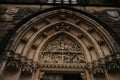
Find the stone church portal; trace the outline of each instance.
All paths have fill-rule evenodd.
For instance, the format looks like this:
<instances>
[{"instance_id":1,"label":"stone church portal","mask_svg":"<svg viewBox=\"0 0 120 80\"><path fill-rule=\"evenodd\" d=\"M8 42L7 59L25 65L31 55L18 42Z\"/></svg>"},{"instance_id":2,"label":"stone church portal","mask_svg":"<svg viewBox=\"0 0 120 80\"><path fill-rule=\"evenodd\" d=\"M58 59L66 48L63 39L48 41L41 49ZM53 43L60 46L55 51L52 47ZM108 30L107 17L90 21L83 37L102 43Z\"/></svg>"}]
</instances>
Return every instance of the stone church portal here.
<instances>
[{"instance_id":1,"label":"stone church portal","mask_svg":"<svg viewBox=\"0 0 120 80\"><path fill-rule=\"evenodd\" d=\"M5 43L3 47L4 49L1 48L1 52L3 49L3 54L0 56L2 56L0 60L0 80L118 80L120 79L119 75L120 61L120 56L119 52L120 48L119 45L115 39L111 34L99 20L90 14L81 9L77 9L73 7L65 6L56 6L58 7L53 7L42 10L39 11L30 16L25 19L24 19L15 27L4 41L3 43ZM12 11L15 12L15 10L10 10L7 14L11 12L11 16L13 15Z\"/></svg>"}]
</instances>

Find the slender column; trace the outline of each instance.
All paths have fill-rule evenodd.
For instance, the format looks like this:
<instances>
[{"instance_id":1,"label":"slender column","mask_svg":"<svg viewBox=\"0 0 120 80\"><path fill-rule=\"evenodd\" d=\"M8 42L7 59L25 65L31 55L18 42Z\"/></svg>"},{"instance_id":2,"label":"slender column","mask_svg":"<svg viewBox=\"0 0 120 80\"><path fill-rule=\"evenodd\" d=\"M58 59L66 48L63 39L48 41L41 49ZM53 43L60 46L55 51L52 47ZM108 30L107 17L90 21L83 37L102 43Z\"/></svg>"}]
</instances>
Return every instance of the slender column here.
<instances>
[{"instance_id":1,"label":"slender column","mask_svg":"<svg viewBox=\"0 0 120 80\"><path fill-rule=\"evenodd\" d=\"M39 79L42 79L44 76L44 72L40 72L39 77Z\"/></svg>"},{"instance_id":2,"label":"slender column","mask_svg":"<svg viewBox=\"0 0 120 80\"><path fill-rule=\"evenodd\" d=\"M36 80L34 79L35 75L35 72L33 72L32 75L32 80Z\"/></svg>"},{"instance_id":3,"label":"slender column","mask_svg":"<svg viewBox=\"0 0 120 80\"><path fill-rule=\"evenodd\" d=\"M91 80L95 80L92 72L92 69L90 69L90 72Z\"/></svg>"},{"instance_id":4,"label":"slender column","mask_svg":"<svg viewBox=\"0 0 120 80\"><path fill-rule=\"evenodd\" d=\"M0 70L0 77L4 69L6 64L6 60L2 62Z\"/></svg>"},{"instance_id":5,"label":"slender column","mask_svg":"<svg viewBox=\"0 0 120 80\"><path fill-rule=\"evenodd\" d=\"M104 71L105 73L105 77L106 75L107 80L111 80L105 68L105 66L103 66Z\"/></svg>"},{"instance_id":6,"label":"slender column","mask_svg":"<svg viewBox=\"0 0 120 80\"><path fill-rule=\"evenodd\" d=\"M82 78L82 80L86 80L86 76L85 73L80 73L80 74Z\"/></svg>"},{"instance_id":7,"label":"slender column","mask_svg":"<svg viewBox=\"0 0 120 80\"><path fill-rule=\"evenodd\" d=\"M19 80L21 73L21 67L18 73L17 78L16 80Z\"/></svg>"},{"instance_id":8,"label":"slender column","mask_svg":"<svg viewBox=\"0 0 120 80\"><path fill-rule=\"evenodd\" d=\"M85 72L86 80L92 80L90 79L90 75L87 69Z\"/></svg>"},{"instance_id":9,"label":"slender column","mask_svg":"<svg viewBox=\"0 0 120 80\"><path fill-rule=\"evenodd\" d=\"M35 73L34 71L33 78L32 80L39 80L39 78L40 70L38 68Z\"/></svg>"},{"instance_id":10,"label":"slender column","mask_svg":"<svg viewBox=\"0 0 120 80\"><path fill-rule=\"evenodd\" d=\"M6 73L6 66L4 66L4 70L3 68L2 72L0 76L0 80L2 80L4 76Z\"/></svg>"},{"instance_id":11,"label":"slender column","mask_svg":"<svg viewBox=\"0 0 120 80\"><path fill-rule=\"evenodd\" d=\"M90 63L89 62L88 68L89 68L90 80L95 80L92 72L92 65L94 64Z\"/></svg>"}]
</instances>

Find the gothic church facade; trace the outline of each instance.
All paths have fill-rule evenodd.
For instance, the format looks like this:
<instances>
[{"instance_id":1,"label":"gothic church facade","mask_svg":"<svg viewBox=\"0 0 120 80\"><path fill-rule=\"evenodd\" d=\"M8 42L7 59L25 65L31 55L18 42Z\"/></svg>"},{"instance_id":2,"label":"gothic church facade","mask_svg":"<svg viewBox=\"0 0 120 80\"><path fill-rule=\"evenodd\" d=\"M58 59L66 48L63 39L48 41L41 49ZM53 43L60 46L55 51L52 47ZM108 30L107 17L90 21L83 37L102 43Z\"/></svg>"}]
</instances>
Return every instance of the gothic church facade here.
<instances>
[{"instance_id":1,"label":"gothic church facade","mask_svg":"<svg viewBox=\"0 0 120 80\"><path fill-rule=\"evenodd\" d=\"M116 1L112 0L110 1L104 0L98 1L100 0L24 0L1 0L0 7L0 52L1 50L0 57L0 80L119 80L120 78L120 11L119 4L120 6L120 1L116 0Z\"/></svg>"}]
</instances>

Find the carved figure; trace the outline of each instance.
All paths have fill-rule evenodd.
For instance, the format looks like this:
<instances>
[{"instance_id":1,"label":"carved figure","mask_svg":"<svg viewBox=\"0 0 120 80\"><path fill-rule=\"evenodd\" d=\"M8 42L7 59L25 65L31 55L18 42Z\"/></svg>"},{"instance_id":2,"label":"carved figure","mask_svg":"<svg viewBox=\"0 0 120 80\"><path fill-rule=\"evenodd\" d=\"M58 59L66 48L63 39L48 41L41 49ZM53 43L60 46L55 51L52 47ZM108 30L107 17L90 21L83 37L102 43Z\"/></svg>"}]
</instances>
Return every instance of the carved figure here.
<instances>
[{"instance_id":1,"label":"carved figure","mask_svg":"<svg viewBox=\"0 0 120 80\"><path fill-rule=\"evenodd\" d=\"M47 46L46 44L44 48L43 47L43 52L41 54L42 57L40 57L40 62L47 63L78 63L85 62L84 57L85 56L79 53L80 51L81 53L81 50L78 44L77 44L66 36L64 35L58 35L60 36L56 37L48 43L47 42Z\"/></svg>"}]
</instances>

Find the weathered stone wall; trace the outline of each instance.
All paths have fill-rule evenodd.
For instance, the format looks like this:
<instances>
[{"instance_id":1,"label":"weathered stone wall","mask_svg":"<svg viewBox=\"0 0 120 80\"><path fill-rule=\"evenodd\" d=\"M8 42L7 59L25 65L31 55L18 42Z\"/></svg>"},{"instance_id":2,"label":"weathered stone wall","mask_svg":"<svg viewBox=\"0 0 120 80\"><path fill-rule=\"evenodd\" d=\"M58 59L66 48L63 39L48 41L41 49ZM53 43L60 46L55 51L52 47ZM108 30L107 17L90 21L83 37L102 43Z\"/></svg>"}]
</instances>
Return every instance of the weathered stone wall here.
<instances>
[{"instance_id":1,"label":"weathered stone wall","mask_svg":"<svg viewBox=\"0 0 120 80\"><path fill-rule=\"evenodd\" d=\"M94 12L93 15L94 15L98 18L109 26L120 38L120 17L115 18L107 14L107 11L117 11L120 15L120 9L113 9L109 10L111 9L106 10L108 9L104 10L100 12Z\"/></svg>"},{"instance_id":2,"label":"weathered stone wall","mask_svg":"<svg viewBox=\"0 0 120 80\"><path fill-rule=\"evenodd\" d=\"M0 34L1 32L0 36L0 40L2 40L9 31L17 25L15 24L17 24L22 20L27 17L36 12L39 11L39 8L37 8L31 7L33 8L25 7L26 8L20 7L15 8L17 7L12 7L8 8L10 7L4 7L4 6L0 8Z\"/></svg>"}]
</instances>

